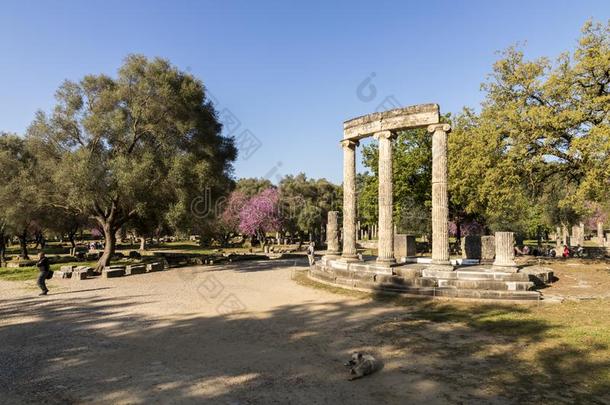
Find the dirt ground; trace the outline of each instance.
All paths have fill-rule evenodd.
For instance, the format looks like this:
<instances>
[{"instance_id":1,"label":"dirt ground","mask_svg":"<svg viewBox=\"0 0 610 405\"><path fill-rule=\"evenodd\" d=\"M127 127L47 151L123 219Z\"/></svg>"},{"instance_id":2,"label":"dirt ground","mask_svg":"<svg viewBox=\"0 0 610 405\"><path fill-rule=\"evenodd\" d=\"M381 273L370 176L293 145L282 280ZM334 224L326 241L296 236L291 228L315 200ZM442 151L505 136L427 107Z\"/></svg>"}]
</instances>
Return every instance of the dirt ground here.
<instances>
[{"instance_id":1,"label":"dirt ground","mask_svg":"<svg viewBox=\"0 0 610 405\"><path fill-rule=\"evenodd\" d=\"M541 263L542 266L551 267L558 280L550 287L542 290L545 297L549 298L551 297L567 300L583 300L601 298L610 299L610 260L599 260L571 259L566 261L559 259L553 261L549 260ZM530 260L530 264L537 264L536 260Z\"/></svg>"},{"instance_id":2,"label":"dirt ground","mask_svg":"<svg viewBox=\"0 0 610 405\"><path fill-rule=\"evenodd\" d=\"M495 324L499 329L523 328L528 336L505 335L472 326L490 316L502 318L509 310L484 304L466 318L459 307L444 307L455 315L449 321L443 321L444 312L411 312L408 307L379 302L359 294L340 294L295 282L296 271L304 269L304 262L282 260L221 266L201 266L106 280L52 280L50 296L38 297L34 282L0 282L0 402L4 404L21 403L100 403L127 404L176 403L251 404L367 404L574 403L585 397L590 403L610 403L609 397L600 392L608 386L589 386L576 375L571 376L569 365L581 355L567 348L542 358L541 370L534 370L516 354L539 340L550 326L533 320ZM371 376L349 383L343 364L353 350L369 351L384 361L383 370ZM568 267L559 274L561 280L544 293L570 295L580 282L598 285L595 276L571 282ZM563 380L555 381L558 374L576 381L568 390ZM527 312L529 307L514 303L510 311ZM607 367L607 363L590 363L586 367ZM608 295L607 283L599 291Z\"/></svg>"}]
</instances>

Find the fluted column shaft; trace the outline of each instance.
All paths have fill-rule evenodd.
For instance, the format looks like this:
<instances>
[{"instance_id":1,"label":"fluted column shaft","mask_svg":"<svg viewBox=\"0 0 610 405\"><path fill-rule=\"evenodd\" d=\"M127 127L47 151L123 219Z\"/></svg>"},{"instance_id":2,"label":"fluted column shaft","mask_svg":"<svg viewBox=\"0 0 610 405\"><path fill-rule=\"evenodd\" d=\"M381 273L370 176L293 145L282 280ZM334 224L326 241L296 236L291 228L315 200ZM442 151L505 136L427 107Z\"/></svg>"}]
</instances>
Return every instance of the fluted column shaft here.
<instances>
[{"instance_id":1,"label":"fluted column shaft","mask_svg":"<svg viewBox=\"0 0 610 405\"><path fill-rule=\"evenodd\" d=\"M373 136L379 141L379 157L378 161L379 169L378 209L379 207L378 223L379 227L378 250L377 262L382 263L390 263L395 262L394 254L393 203L393 186L392 163L392 142L393 134L389 131L380 131Z\"/></svg>"},{"instance_id":2,"label":"fluted column shaft","mask_svg":"<svg viewBox=\"0 0 610 405\"><path fill-rule=\"evenodd\" d=\"M495 232L496 256L493 265L496 268L500 270L517 271L517 266L514 260L514 232Z\"/></svg>"},{"instance_id":3,"label":"fluted column shaft","mask_svg":"<svg viewBox=\"0 0 610 405\"><path fill-rule=\"evenodd\" d=\"M326 232L327 242L327 255L337 255L340 251L338 229L338 211L329 211L328 216Z\"/></svg>"},{"instance_id":4,"label":"fluted column shaft","mask_svg":"<svg viewBox=\"0 0 610 405\"><path fill-rule=\"evenodd\" d=\"M451 128L449 124L437 124L428 126L428 131L432 133L432 264L446 265L450 264L449 260L448 205L448 189L447 181L448 177L447 164L447 134Z\"/></svg>"},{"instance_id":5,"label":"fluted column shaft","mask_svg":"<svg viewBox=\"0 0 610 405\"><path fill-rule=\"evenodd\" d=\"M561 247L562 243L562 235L561 233L562 231L560 226L557 226L556 229L556 248L558 249Z\"/></svg>"},{"instance_id":6,"label":"fluted column shaft","mask_svg":"<svg viewBox=\"0 0 610 405\"><path fill-rule=\"evenodd\" d=\"M342 141L344 159L343 172L343 244L342 257L346 259L353 259L357 258L356 241L356 163L355 152L358 142L347 140Z\"/></svg>"}]
</instances>

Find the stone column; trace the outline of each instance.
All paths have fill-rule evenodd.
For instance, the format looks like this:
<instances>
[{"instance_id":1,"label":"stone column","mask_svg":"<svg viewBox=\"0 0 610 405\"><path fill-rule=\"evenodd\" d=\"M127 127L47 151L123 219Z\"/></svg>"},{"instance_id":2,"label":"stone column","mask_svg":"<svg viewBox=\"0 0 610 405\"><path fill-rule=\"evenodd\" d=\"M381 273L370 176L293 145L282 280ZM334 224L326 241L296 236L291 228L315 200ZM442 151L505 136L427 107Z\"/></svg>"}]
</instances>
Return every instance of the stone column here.
<instances>
[{"instance_id":1,"label":"stone column","mask_svg":"<svg viewBox=\"0 0 610 405\"><path fill-rule=\"evenodd\" d=\"M494 270L506 272L517 272L518 268L514 260L514 232L495 232L495 239L496 253L493 265Z\"/></svg>"},{"instance_id":2,"label":"stone column","mask_svg":"<svg viewBox=\"0 0 610 405\"><path fill-rule=\"evenodd\" d=\"M569 245L569 238L568 229L566 225L562 225L562 244L565 245Z\"/></svg>"},{"instance_id":3,"label":"stone column","mask_svg":"<svg viewBox=\"0 0 610 405\"><path fill-rule=\"evenodd\" d=\"M492 264L494 260L495 256L495 236L491 236L481 236L481 264Z\"/></svg>"},{"instance_id":4,"label":"stone column","mask_svg":"<svg viewBox=\"0 0 610 405\"><path fill-rule=\"evenodd\" d=\"M604 246L604 240L603 223L601 222L597 222L597 234L598 244L601 244L599 245Z\"/></svg>"},{"instance_id":5,"label":"stone column","mask_svg":"<svg viewBox=\"0 0 610 405\"><path fill-rule=\"evenodd\" d=\"M577 225L573 225L571 229L571 235L570 237L572 244L577 243L578 239L578 234L579 228Z\"/></svg>"},{"instance_id":6,"label":"stone column","mask_svg":"<svg viewBox=\"0 0 610 405\"><path fill-rule=\"evenodd\" d=\"M559 247L561 244L561 228L562 227L558 226L556 228L556 236L555 240L556 244L556 247Z\"/></svg>"},{"instance_id":7,"label":"stone column","mask_svg":"<svg viewBox=\"0 0 610 405\"><path fill-rule=\"evenodd\" d=\"M374 134L375 139L379 140L379 178L378 201L379 210L378 221L379 226L378 253L377 262L381 264L390 264L395 262L394 254L393 229L393 197L392 164L392 144L393 134L389 131L382 131Z\"/></svg>"},{"instance_id":8,"label":"stone column","mask_svg":"<svg viewBox=\"0 0 610 405\"><path fill-rule=\"evenodd\" d=\"M358 142L344 139L341 143L343 147L344 160L343 171L343 243L342 258L346 260L357 260L356 239L356 163L355 152Z\"/></svg>"},{"instance_id":9,"label":"stone column","mask_svg":"<svg viewBox=\"0 0 610 405\"><path fill-rule=\"evenodd\" d=\"M338 229L338 211L329 211L326 229L327 245L327 255L338 255L340 252L339 240Z\"/></svg>"},{"instance_id":10,"label":"stone column","mask_svg":"<svg viewBox=\"0 0 610 405\"><path fill-rule=\"evenodd\" d=\"M449 124L436 124L428 126L428 132L432 133L432 265L450 266L449 255L448 209L447 175L447 134L451 128Z\"/></svg>"}]
</instances>

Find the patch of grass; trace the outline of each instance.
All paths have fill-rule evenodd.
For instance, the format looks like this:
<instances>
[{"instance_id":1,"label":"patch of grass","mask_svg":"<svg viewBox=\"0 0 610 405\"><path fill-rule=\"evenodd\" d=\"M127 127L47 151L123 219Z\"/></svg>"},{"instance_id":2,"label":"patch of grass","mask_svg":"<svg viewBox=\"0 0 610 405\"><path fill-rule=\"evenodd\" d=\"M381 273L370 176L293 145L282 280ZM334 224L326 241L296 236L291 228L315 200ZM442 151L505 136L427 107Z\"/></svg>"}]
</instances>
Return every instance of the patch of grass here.
<instances>
[{"instance_id":1,"label":"patch of grass","mask_svg":"<svg viewBox=\"0 0 610 405\"><path fill-rule=\"evenodd\" d=\"M69 253L70 249L69 243L64 243L63 245L58 242L48 242L43 250L46 254L65 254ZM6 254L10 256L13 255L19 255L21 251L19 244L13 244L6 248ZM32 244L28 244L28 254L32 257L37 255L42 249L34 249Z\"/></svg>"},{"instance_id":2,"label":"patch of grass","mask_svg":"<svg viewBox=\"0 0 610 405\"><path fill-rule=\"evenodd\" d=\"M181 241L176 242L166 242L157 247L150 248L151 251L162 251L166 250L179 251L204 255L218 253L219 250L226 253L242 253L249 252L250 248L240 247L228 247L224 248L218 247L203 247L195 242ZM254 252L262 250L253 247Z\"/></svg>"},{"instance_id":3,"label":"patch of grass","mask_svg":"<svg viewBox=\"0 0 610 405\"><path fill-rule=\"evenodd\" d=\"M406 319L432 325L442 323L449 327L460 325L467 325L466 334L472 336L485 336L500 347L509 346L509 350L498 355L485 355L486 361L481 368L475 367L475 379L486 379L485 373L492 369L496 370L491 381L500 393L507 387L528 387L522 399L527 403L535 397L545 403L554 401L557 396L571 398L573 403L605 403L604 394L610 391L610 300L602 299L554 304L510 304L478 301L474 302L426 299L357 292L316 282L307 278L306 272L298 272L294 278L299 284L339 294L382 301L386 304L404 307ZM477 344L464 353L452 352L458 363L468 364L473 359L468 351L477 350ZM417 342L432 352L442 352L444 348L421 340ZM403 319L400 328L406 328ZM397 338L394 334L387 339ZM391 321L384 320L385 325Z\"/></svg>"},{"instance_id":4,"label":"patch of grass","mask_svg":"<svg viewBox=\"0 0 610 405\"><path fill-rule=\"evenodd\" d=\"M26 267L14 268L0 267L0 279L4 280L13 281L18 281L27 280L35 278L38 272L37 267Z\"/></svg>"},{"instance_id":5,"label":"patch of grass","mask_svg":"<svg viewBox=\"0 0 610 405\"><path fill-rule=\"evenodd\" d=\"M34 266L32 267L24 267L16 268L0 267L0 279L10 281L20 281L36 279L38 272L38 268ZM89 266L94 267L97 262L95 261L91 261L87 262L72 262L51 264L50 269L57 272L63 266L73 265L74 266ZM110 264L130 264L135 262L132 260L121 260L117 261L114 261Z\"/></svg>"}]
</instances>

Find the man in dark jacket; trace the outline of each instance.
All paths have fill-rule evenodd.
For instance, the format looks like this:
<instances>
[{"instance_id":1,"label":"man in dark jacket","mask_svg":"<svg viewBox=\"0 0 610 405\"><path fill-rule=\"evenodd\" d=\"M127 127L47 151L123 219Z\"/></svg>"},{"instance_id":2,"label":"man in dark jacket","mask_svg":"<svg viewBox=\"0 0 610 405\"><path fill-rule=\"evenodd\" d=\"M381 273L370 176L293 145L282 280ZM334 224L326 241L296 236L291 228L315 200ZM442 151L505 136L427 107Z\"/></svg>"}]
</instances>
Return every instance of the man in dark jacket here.
<instances>
[{"instance_id":1,"label":"man in dark jacket","mask_svg":"<svg viewBox=\"0 0 610 405\"><path fill-rule=\"evenodd\" d=\"M38 260L36 264L39 270L37 282L38 287L43 291L40 295L47 295L48 291L46 284L46 280L49 274L50 270L49 260L48 259L43 252L40 252L38 256Z\"/></svg>"}]
</instances>

